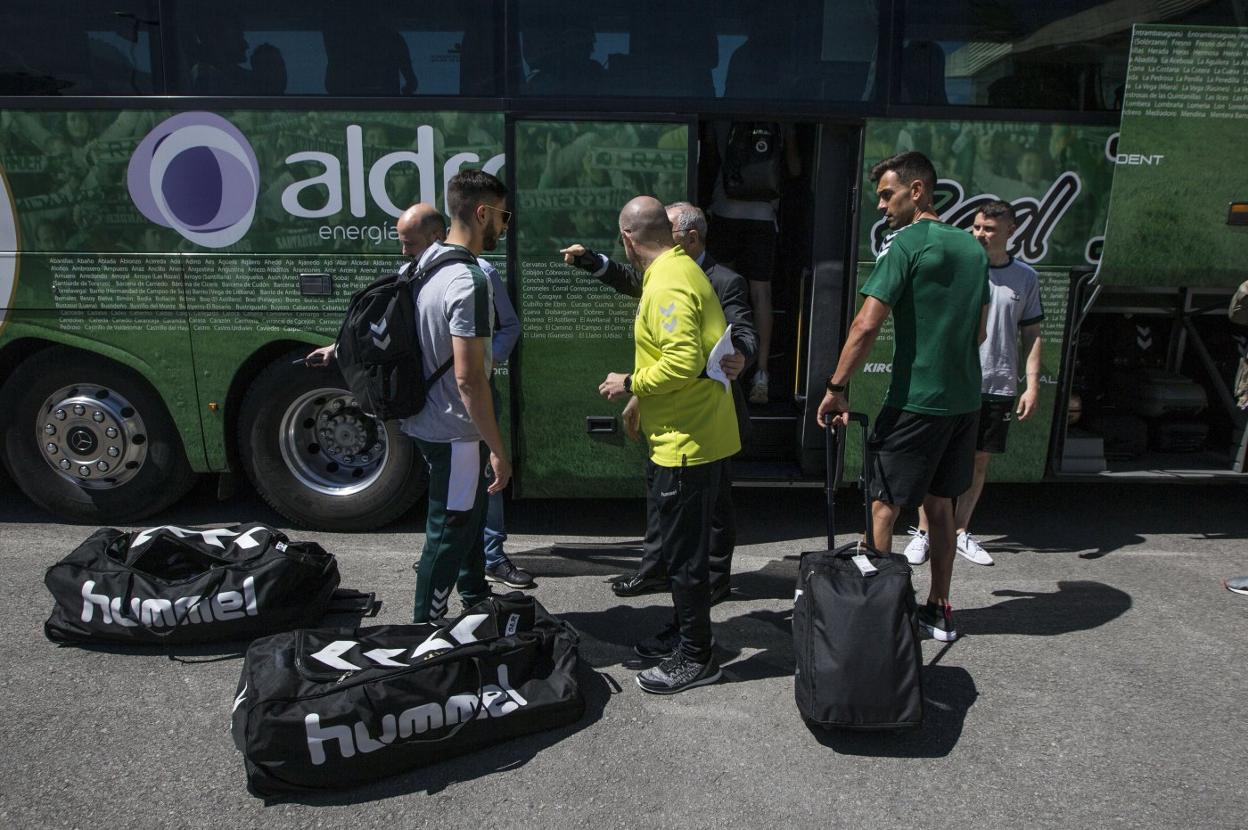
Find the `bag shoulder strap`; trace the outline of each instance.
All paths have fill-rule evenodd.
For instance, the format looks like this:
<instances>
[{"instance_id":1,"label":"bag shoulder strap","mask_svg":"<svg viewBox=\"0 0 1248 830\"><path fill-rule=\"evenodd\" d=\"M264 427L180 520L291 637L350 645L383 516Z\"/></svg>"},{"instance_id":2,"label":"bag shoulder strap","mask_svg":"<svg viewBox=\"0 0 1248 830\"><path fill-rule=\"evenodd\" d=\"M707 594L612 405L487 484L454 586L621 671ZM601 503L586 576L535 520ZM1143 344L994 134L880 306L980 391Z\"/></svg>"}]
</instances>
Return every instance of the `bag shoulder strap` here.
<instances>
[{"instance_id":1,"label":"bag shoulder strap","mask_svg":"<svg viewBox=\"0 0 1248 830\"><path fill-rule=\"evenodd\" d=\"M469 252L457 246L453 246L439 254L419 269L410 269L406 275L401 275L400 279L407 283L415 283L417 295L428 280L437 272L447 265L459 262L471 265L476 263L476 258ZM431 387L453 366L453 356L445 361L426 381L427 386Z\"/></svg>"}]
</instances>

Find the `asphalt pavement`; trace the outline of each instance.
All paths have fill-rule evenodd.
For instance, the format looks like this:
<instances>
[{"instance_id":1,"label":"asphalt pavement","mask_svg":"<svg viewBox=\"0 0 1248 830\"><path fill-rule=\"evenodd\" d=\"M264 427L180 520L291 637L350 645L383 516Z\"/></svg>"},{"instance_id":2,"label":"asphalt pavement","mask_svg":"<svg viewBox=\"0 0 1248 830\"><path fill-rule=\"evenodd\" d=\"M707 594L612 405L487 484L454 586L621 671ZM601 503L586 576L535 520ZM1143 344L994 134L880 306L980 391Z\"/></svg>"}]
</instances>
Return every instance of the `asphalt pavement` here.
<instances>
[{"instance_id":1,"label":"asphalt pavement","mask_svg":"<svg viewBox=\"0 0 1248 830\"><path fill-rule=\"evenodd\" d=\"M637 688L631 645L670 618L670 600L659 595L617 600L606 581L636 567L644 507L639 501L519 502L509 505L510 553L539 579L535 596L581 631L588 707L581 722L354 789L268 803L249 794L228 719L242 661L228 647L199 650L177 662L162 650L57 647L42 636L51 601L42 583L44 569L74 548L94 528L52 521L6 483L0 483L0 618L4 626L0 771L0 827L250 828L703 827L1244 827L1248 599L1223 590L1221 578L1248 571L1248 490L1235 486L1046 485L988 486L974 527L998 563L992 568L956 561L953 596L961 639L948 647L928 640L923 646L926 719L921 730L894 734L821 733L805 727L794 708L790 619L798 553L824 547L821 494L812 490L736 490L740 533L732 598L712 611L724 680L674 697L650 697ZM396 525L368 534L288 533L319 542L339 557L344 586L377 591L384 604L376 623L410 620L413 559L421 544L422 516L415 511ZM208 485L149 524L215 524L234 521L284 522L249 494L218 503ZM847 533L862 527L850 493L840 500ZM929 572L915 569L919 598L925 597Z\"/></svg>"}]
</instances>

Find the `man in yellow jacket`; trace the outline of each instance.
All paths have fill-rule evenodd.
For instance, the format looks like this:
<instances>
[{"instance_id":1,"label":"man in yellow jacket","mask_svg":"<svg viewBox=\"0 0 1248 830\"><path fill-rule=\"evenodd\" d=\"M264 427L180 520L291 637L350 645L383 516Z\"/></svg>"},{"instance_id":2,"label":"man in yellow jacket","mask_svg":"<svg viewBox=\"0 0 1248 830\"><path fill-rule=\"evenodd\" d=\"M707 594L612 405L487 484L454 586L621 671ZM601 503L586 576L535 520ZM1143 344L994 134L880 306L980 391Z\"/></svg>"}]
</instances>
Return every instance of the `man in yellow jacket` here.
<instances>
[{"instance_id":1,"label":"man in yellow jacket","mask_svg":"<svg viewBox=\"0 0 1248 830\"><path fill-rule=\"evenodd\" d=\"M631 374L610 373L598 389L602 395L612 400L638 397L642 433L646 436L650 454L647 466L647 495L659 518L662 553L670 579L675 610L674 624L634 647L639 655L663 661L637 675L638 686L649 693L672 694L717 681L722 674L712 651L708 554L712 512L719 486L730 486L724 481L725 461L741 448L731 392L723 384L706 376L707 359L726 328L724 314L713 289L698 265L673 241L671 225L661 201L645 196L632 199L620 213L619 230L630 264L644 273L641 299L634 327L635 367Z\"/></svg>"}]
</instances>

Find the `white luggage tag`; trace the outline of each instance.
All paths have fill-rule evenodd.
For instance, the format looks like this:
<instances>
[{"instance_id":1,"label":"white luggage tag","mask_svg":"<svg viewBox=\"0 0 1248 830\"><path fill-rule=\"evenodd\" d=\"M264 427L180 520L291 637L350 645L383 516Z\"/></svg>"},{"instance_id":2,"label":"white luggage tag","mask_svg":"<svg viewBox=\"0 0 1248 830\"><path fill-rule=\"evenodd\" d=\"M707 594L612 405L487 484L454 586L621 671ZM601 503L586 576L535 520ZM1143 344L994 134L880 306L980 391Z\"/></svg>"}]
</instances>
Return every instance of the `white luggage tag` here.
<instances>
[{"instance_id":1,"label":"white luggage tag","mask_svg":"<svg viewBox=\"0 0 1248 830\"><path fill-rule=\"evenodd\" d=\"M852 560L864 577L874 576L879 570L871 563L866 555L862 553L858 553L852 557ZM862 550L860 542L857 549Z\"/></svg>"}]
</instances>

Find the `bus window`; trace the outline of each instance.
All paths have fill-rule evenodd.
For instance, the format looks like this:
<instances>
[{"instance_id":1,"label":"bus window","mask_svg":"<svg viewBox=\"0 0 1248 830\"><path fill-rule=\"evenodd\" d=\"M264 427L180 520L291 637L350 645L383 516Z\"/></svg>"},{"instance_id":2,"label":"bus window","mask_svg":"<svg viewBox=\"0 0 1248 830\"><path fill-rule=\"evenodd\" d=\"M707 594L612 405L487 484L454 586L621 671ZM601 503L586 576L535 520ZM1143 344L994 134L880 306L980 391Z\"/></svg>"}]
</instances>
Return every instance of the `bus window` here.
<instances>
[{"instance_id":1,"label":"bus window","mask_svg":"<svg viewBox=\"0 0 1248 830\"><path fill-rule=\"evenodd\" d=\"M156 91L152 68L152 52L159 51L156 0L120 0L103 5L85 0L51 3L32 0L10 0L0 6L0 30L5 34L0 49L0 95L127 95L148 94Z\"/></svg>"},{"instance_id":2,"label":"bus window","mask_svg":"<svg viewBox=\"0 0 1248 830\"><path fill-rule=\"evenodd\" d=\"M778 14L766 5L738 0L690 0L680 3L652 0L602 0L591 5L578 0L534 0L519 4L519 29L524 76L519 94L538 97L559 96L667 97L815 101L865 101L872 97L879 25L878 0L799 0L791 13Z\"/></svg>"},{"instance_id":3,"label":"bus window","mask_svg":"<svg viewBox=\"0 0 1248 830\"><path fill-rule=\"evenodd\" d=\"M901 104L978 106L1081 111L1120 110L1132 26L1137 23L1164 22L1197 25L1244 25L1248 18L1243 0L1218 0L1214 2L1163 4L1093 0L1060 0L1044 3L985 3L974 0L956 0L937 4L910 1L903 3L902 38L894 101Z\"/></svg>"},{"instance_id":4,"label":"bus window","mask_svg":"<svg viewBox=\"0 0 1248 830\"><path fill-rule=\"evenodd\" d=\"M449 4L415 4L403 6L372 0L351 3L281 0L260 5L246 0L224 0L208 5L182 3L177 10L178 50L175 91L185 94L242 96L261 95L325 95L347 97L498 95L501 89L501 58L497 49L497 5L489 0L470 0Z\"/></svg>"}]
</instances>

